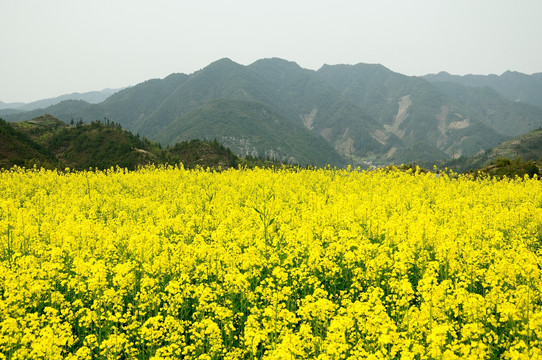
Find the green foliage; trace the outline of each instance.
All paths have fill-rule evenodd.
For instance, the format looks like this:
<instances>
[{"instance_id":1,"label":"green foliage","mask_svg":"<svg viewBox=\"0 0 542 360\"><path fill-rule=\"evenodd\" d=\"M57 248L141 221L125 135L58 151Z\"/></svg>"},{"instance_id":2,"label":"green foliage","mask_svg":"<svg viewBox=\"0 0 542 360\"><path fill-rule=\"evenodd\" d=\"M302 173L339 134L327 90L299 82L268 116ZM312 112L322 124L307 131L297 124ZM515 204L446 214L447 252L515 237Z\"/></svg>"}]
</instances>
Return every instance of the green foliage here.
<instances>
[{"instance_id":1,"label":"green foliage","mask_svg":"<svg viewBox=\"0 0 542 360\"><path fill-rule=\"evenodd\" d=\"M198 139L194 139L189 141L178 143L165 149L166 157L168 163L182 163L185 168L194 168L199 167L203 168L212 167L219 167L223 168L238 167L240 160L230 149L225 147L215 139L212 141L203 141Z\"/></svg>"},{"instance_id":2,"label":"green foliage","mask_svg":"<svg viewBox=\"0 0 542 360\"><path fill-rule=\"evenodd\" d=\"M209 140L216 139L242 157L250 156L255 157L269 158L278 162L324 166L328 164L343 165L344 161L324 139L311 133L308 130L294 124L262 103L252 101L230 100L223 99L213 101L181 117L158 135L163 143L173 143L187 141L191 139L204 139Z\"/></svg>"},{"instance_id":3,"label":"green foliage","mask_svg":"<svg viewBox=\"0 0 542 360\"><path fill-rule=\"evenodd\" d=\"M193 140L189 142L174 145L165 149L159 144L125 130L119 124L106 119L93 121L89 124L83 124L80 120L70 126L49 115L44 115L35 119L14 124L15 129L7 122L0 120L0 137L2 141L0 147L0 167L8 168L14 165L29 167L42 167L63 169L67 167L78 170L89 169L106 169L117 166L132 170L149 163L160 164L177 164L182 163L187 167L196 167L225 168L238 166L241 160L229 149L220 144L216 139L212 141Z\"/></svg>"},{"instance_id":4,"label":"green foliage","mask_svg":"<svg viewBox=\"0 0 542 360\"><path fill-rule=\"evenodd\" d=\"M138 166L153 162L157 157L149 151L149 145L132 134L122 129L120 125L106 119L102 121L94 121L88 125L79 124L71 127L64 127L53 135L49 142L49 149L54 153L69 167L75 169L86 169L90 168L103 169L118 166L129 169L134 169Z\"/></svg>"},{"instance_id":5,"label":"green foliage","mask_svg":"<svg viewBox=\"0 0 542 360\"><path fill-rule=\"evenodd\" d=\"M535 176L535 174L538 178L540 175L540 166L535 163L531 162L528 162L525 167L525 173L531 178Z\"/></svg>"},{"instance_id":6,"label":"green foliage","mask_svg":"<svg viewBox=\"0 0 542 360\"><path fill-rule=\"evenodd\" d=\"M542 157L542 128L519 136L504 142L489 150L472 157L462 157L453 160L440 163L440 167L448 167L460 172L479 169L493 165L499 168L508 166L504 162L510 159L522 159L525 163L530 161L537 163ZM513 170L510 170L511 175L515 173Z\"/></svg>"},{"instance_id":7,"label":"green foliage","mask_svg":"<svg viewBox=\"0 0 542 360\"><path fill-rule=\"evenodd\" d=\"M540 174L540 167L542 164L540 161L527 161L518 157L514 160L507 158L498 158L488 166L481 169L479 173L487 174L501 178L506 176L508 178L513 178L517 176L522 177L526 175L530 177L539 176Z\"/></svg>"},{"instance_id":8,"label":"green foliage","mask_svg":"<svg viewBox=\"0 0 542 360\"><path fill-rule=\"evenodd\" d=\"M8 123L0 118L0 168L8 168L13 166L28 167L38 166L50 169L56 168L59 164L56 158L46 148L32 140L29 136L16 130Z\"/></svg>"}]
</instances>

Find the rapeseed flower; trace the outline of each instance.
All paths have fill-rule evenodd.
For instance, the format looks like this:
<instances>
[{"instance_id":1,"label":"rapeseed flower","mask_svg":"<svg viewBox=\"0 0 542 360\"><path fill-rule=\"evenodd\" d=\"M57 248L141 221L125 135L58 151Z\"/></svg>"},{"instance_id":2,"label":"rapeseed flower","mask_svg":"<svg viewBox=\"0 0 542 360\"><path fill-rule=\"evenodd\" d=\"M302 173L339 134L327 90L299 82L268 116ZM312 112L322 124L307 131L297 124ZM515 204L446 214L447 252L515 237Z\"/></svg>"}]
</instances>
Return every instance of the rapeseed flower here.
<instances>
[{"instance_id":1,"label":"rapeseed flower","mask_svg":"<svg viewBox=\"0 0 542 360\"><path fill-rule=\"evenodd\" d=\"M0 359L120 359L250 359L254 358L315 359L452 359L479 358L532 359L542 356L542 184L538 179L518 178L501 180L467 177L448 172L438 177L415 169L409 172L278 168L217 171L151 166L130 173L121 169L75 172L14 169L0 174Z\"/></svg>"}]
</instances>

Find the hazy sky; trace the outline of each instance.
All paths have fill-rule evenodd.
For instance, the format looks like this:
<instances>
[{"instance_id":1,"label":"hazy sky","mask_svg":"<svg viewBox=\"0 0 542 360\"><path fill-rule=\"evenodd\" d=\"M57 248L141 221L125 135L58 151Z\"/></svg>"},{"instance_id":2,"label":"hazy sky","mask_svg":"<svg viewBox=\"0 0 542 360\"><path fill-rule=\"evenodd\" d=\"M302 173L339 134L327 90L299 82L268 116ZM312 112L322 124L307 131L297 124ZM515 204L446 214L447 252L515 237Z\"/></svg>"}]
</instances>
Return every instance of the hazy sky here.
<instances>
[{"instance_id":1,"label":"hazy sky","mask_svg":"<svg viewBox=\"0 0 542 360\"><path fill-rule=\"evenodd\" d=\"M7 102L21 101L26 102L73 92L81 92L134 85L151 78L162 78L174 72L191 73L224 56L245 65L265 57L278 57L297 62L300 66L316 70L324 64L380 63L394 71L409 75L419 75L444 71L454 74L500 74L508 69L530 74L542 71L542 0L337 0L333 1L185 0L0 0L0 101Z\"/></svg>"}]
</instances>

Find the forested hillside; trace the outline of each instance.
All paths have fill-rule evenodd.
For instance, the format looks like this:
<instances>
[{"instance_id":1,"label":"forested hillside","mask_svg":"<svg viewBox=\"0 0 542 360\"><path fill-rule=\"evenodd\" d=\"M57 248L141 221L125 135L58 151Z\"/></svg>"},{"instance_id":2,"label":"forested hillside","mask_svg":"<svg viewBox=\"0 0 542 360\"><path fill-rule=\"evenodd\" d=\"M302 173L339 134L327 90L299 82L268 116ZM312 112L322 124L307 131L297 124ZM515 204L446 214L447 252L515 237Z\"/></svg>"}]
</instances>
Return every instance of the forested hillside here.
<instances>
[{"instance_id":1,"label":"forested hillside","mask_svg":"<svg viewBox=\"0 0 542 360\"><path fill-rule=\"evenodd\" d=\"M159 144L140 137L124 129L118 124L105 119L84 125L81 121L67 124L48 114L28 121L10 123L0 120L0 168L9 168L15 165L26 168L35 166L63 170L67 167L74 170L97 169L108 169L112 167L119 167L131 170L150 164L161 164L178 165L182 163L185 168L205 167L216 168L224 168L235 167L243 163L250 166L251 163L244 162L229 149L220 144L216 139L208 141L194 140L182 142L164 148Z\"/></svg>"}]
</instances>

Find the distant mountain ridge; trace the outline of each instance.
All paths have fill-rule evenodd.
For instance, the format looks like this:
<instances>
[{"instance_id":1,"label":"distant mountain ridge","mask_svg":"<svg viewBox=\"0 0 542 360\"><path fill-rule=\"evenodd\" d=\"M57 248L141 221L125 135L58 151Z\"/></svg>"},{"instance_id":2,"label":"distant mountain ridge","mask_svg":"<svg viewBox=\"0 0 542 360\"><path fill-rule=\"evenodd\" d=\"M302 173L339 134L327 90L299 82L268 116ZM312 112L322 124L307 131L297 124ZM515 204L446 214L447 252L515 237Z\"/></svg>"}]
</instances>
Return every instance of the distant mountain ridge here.
<instances>
[{"instance_id":1,"label":"distant mountain ridge","mask_svg":"<svg viewBox=\"0 0 542 360\"><path fill-rule=\"evenodd\" d=\"M488 87L496 91L509 100L519 102L527 103L542 108L542 72L529 75L513 71L507 71L500 75L466 75L462 76L456 75L452 75L446 72L441 72L437 74L428 74L423 77L432 82L446 82L459 84L464 86L475 87Z\"/></svg>"},{"instance_id":2,"label":"distant mountain ridge","mask_svg":"<svg viewBox=\"0 0 542 360\"><path fill-rule=\"evenodd\" d=\"M114 89L107 88L100 91L93 91L81 93L77 92L69 94L61 95L56 97L34 101L29 103L18 102L12 103L5 103L0 100L0 109L5 109L21 111L28 111L46 108L66 100L81 100L91 104L99 103L105 100L113 94L123 89L124 88Z\"/></svg>"},{"instance_id":3,"label":"distant mountain ridge","mask_svg":"<svg viewBox=\"0 0 542 360\"><path fill-rule=\"evenodd\" d=\"M1 101L0 102L0 109L16 109L20 107L25 105L25 103L21 102L5 103Z\"/></svg>"},{"instance_id":4,"label":"distant mountain ridge","mask_svg":"<svg viewBox=\"0 0 542 360\"><path fill-rule=\"evenodd\" d=\"M241 155L256 154L261 157L270 154L281 159L291 158L303 164L370 164L381 165L423 161L436 161L475 155L495 146L509 138L542 126L542 108L510 100L496 91L449 82L430 81L422 77L412 77L393 72L381 65L364 64L350 65L326 65L317 71L302 68L296 63L277 58L261 59L245 67L225 57L192 74L172 74L163 79L153 79L115 93L101 103L92 104L82 101L68 100L44 109L4 116L8 121L19 121L35 117L47 112L68 123L72 119L90 122L98 119L109 118L131 131L166 145L193 137L210 139L215 137Z\"/></svg>"}]
</instances>

